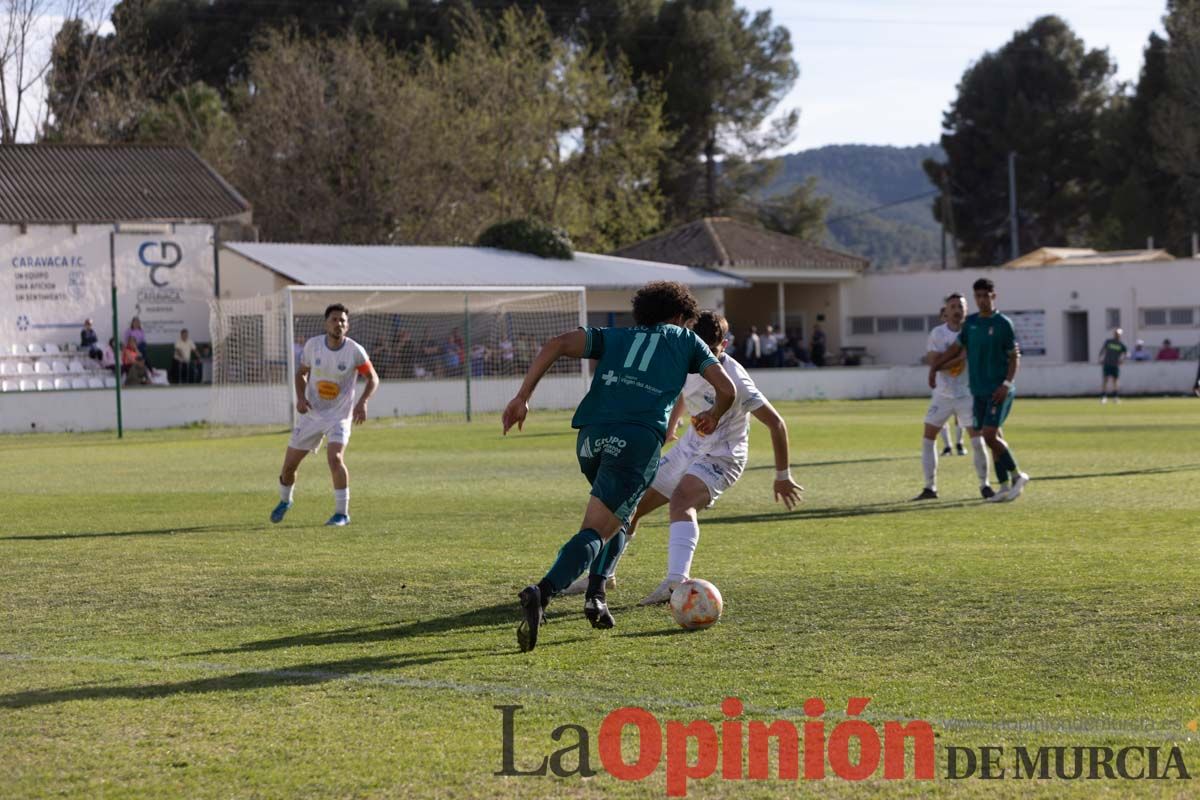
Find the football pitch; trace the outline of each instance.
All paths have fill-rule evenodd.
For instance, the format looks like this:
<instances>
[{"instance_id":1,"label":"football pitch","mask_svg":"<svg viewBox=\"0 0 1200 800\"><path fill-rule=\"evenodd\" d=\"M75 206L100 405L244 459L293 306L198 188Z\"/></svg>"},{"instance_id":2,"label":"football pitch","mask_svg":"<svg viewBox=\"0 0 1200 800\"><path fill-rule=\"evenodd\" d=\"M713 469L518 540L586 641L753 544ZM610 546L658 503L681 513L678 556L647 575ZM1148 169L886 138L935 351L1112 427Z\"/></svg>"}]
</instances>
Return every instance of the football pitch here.
<instances>
[{"instance_id":1,"label":"football pitch","mask_svg":"<svg viewBox=\"0 0 1200 800\"><path fill-rule=\"evenodd\" d=\"M589 489L577 466L568 413L532 413L523 433L501 438L498 417L459 423L406 425L383 419L357 429L348 451L352 526L325 528L333 504L323 452L302 465L293 509L281 525L269 524L285 432L214 436L205 430L29 436L0 438L0 483L5 486L0 545L0 797L415 798L665 797L670 746L664 732L661 760L644 780L617 780L601 763L601 724L613 710L638 706L661 722L707 720L721 732L725 697L743 702L741 721L812 723L804 701L820 697L829 751L852 696L871 699L860 716L882 733L886 721L927 720L936 734L935 778L914 780L911 751L905 779L845 780L827 766L823 780L796 779L781 779L773 757L768 780L724 779L720 761L711 777L686 782L689 797L907 796L1200 796L1200 401L1173 397L1102 406L1094 400L1018 400L1005 430L1021 467L1034 478L1022 498L1007 505L980 502L970 457L942 457L938 502L908 503L922 486L919 446L925 401L781 403L791 434L793 472L806 489L806 503L789 514L771 500L773 469L768 431L754 422L750 464L741 481L701 518L701 539L692 572L723 590L726 615L709 631L683 632L663 609L636 606L663 576L667 530L665 509L644 521L620 564L618 586L609 593L618 628L596 632L582 618L580 596L557 599L534 653L516 652L517 590L541 577L561 544L576 532ZM1085 749L1083 778L1014 777L1017 748L1056 748ZM1128 769L1144 779L1089 779L1087 761L1097 749L1133 748ZM948 778L950 748L958 748L957 772L984 747L994 747L1002 779ZM531 772L556 750L559 772L578 772L581 753L595 776L505 775L504 714L511 718L510 772ZM624 733L625 764L647 753L631 725ZM1174 747L1190 780L1172 768L1158 781ZM851 762L870 749L853 739ZM688 762L704 761L693 741Z\"/></svg>"}]
</instances>

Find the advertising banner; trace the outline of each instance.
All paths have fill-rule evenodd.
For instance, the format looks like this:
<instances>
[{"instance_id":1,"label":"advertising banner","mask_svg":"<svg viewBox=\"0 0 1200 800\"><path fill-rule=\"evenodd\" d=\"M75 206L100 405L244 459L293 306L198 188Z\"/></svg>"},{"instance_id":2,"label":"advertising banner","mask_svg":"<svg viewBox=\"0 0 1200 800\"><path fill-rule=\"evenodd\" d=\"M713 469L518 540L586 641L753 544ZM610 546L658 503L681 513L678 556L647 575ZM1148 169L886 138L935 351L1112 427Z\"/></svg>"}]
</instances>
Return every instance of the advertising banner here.
<instances>
[{"instance_id":1,"label":"advertising banner","mask_svg":"<svg viewBox=\"0 0 1200 800\"><path fill-rule=\"evenodd\" d=\"M185 327L194 341L208 341L208 299L213 296L215 276L212 225L176 225L155 233L119 233L111 240L112 225L81 226L29 226L23 234L16 225L0 228L0 344L77 343L83 320L91 318L102 341L111 336L111 264L115 261L121 333L128 328L133 317L139 317L149 343L171 343Z\"/></svg>"}]
</instances>

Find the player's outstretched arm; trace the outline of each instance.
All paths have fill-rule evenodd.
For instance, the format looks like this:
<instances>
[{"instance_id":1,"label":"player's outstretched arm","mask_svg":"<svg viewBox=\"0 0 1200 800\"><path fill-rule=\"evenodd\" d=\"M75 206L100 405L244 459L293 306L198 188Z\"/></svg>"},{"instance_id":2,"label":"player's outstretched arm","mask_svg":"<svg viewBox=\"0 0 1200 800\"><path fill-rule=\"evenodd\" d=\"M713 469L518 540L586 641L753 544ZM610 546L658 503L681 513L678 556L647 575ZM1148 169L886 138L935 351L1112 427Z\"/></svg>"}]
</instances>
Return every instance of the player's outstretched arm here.
<instances>
[{"instance_id":1,"label":"player's outstretched arm","mask_svg":"<svg viewBox=\"0 0 1200 800\"><path fill-rule=\"evenodd\" d=\"M702 372L702 377L712 385L716 394L714 405L693 418L693 425L699 433L707 435L712 433L716 428L720 419L731 407L736 397L736 390L732 381L719 363L712 363Z\"/></svg>"},{"instance_id":2,"label":"player's outstretched arm","mask_svg":"<svg viewBox=\"0 0 1200 800\"><path fill-rule=\"evenodd\" d=\"M587 336L584 330L577 329L559 335L549 340L541 347L527 371L525 378L519 391L505 408L502 418L503 434L507 433L515 423L520 431L528 412L528 403L542 377L558 359L564 357L583 358L587 343Z\"/></svg>"},{"instance_id":3,"label":"player's outstretched arm","mask_svg":"<svg viewBox=\"0 0 1200 800\"><path fill-rule=\"evenodd\" d=\"M776 470L774 485L774 494L776 502L782 500L789 511L803 500L803 487L795 482L790 472L790 459L788 433L785 421L768 401L751 413L770 430Z\"/></svg>"},{"instance_id":4,"label":"player's outstretched arm","mask_svg":"<svg viewBox=\"0 0 1200 800\"><path fill-rule=\"evenodd\" d=\"M362 395L356 404L353 413L353 423L360 424L366 420L367 414L368 401L378 388L380 381L377 373L371 363L368 362L364 365L367 369L366 374L366 385Z\"/></svg>"}]
</instances>

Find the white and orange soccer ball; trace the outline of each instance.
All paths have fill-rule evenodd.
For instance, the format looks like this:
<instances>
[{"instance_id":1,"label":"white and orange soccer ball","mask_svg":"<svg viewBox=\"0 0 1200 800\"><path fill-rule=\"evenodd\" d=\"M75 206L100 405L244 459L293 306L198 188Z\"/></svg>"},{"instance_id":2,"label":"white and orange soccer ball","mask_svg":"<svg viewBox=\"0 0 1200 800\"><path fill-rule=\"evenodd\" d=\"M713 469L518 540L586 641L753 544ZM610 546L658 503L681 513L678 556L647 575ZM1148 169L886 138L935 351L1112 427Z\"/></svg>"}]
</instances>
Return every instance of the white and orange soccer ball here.
<instances>
[{"instance_id":1,"label":"white and orange soccer ball","mask_svg":"<svg viewBox=\"0 0 1200 800\"><path fill-rule=\"evenodd\" d=\"M700 629L709 627L719 621L723 608L723 598L716 586L710 582L700 579L690 579L679 584L673 592L670 599L670 608L673 616L680 626L686 629Z\"/></svg>"}]
</instances>

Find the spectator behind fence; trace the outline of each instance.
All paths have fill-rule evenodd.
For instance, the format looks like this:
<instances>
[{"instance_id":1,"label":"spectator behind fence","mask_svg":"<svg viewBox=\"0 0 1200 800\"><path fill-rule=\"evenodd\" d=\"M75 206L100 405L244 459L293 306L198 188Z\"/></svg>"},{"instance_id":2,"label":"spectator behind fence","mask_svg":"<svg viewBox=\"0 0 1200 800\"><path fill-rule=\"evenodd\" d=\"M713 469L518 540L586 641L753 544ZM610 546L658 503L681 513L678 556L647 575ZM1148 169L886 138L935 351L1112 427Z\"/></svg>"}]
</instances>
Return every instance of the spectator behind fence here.
<instances>
[{"instance_id":1,"label":"spectator behind fence","mask_svg":"<svg viewBox=\"0 0 1200 800\"><path fill-rule=\"evenodd\" d=\"M749 335L747 336L745 346L745 358L746 366L756 368L760 366L760 362L762 355L761 341L756 326L751 326Z\"/></svg>"},{"instance_id":2,"label":"spectator behind fence","mask_svg":"<svg viewBox=\"0 0 1200 800\"><path fill-rule=\"evenodd\" d=\"M762 358L763 363L762 366L774 368L780 366L780 341L772 325L767 325L765 333L761 340Z\"/></svg>"},{"instance_id":3,"label":"spectator behind fence","mask_svg":"<svg viewBox=\"0 0 1200 800\"><path fill-rule=\"evenodd\" d=\"M179 338L174 344L174 353L169 378L171 383L180 383L187 384L199 382L199 354L195 344L189 337L188 329L181 329Z\"/></svg>"},{"instance_id":4,"label":"spectator behind fence","mask_svg":"<svg viewBox=\"0 0 1200 800\"><path fill-rule=\"evenodd\" d=\"M89 357L95 359L100 359L102 355L102 351L98 345L98 336L93 327L93 322L90 318L84 320L83 327L80 332L80 349L87 352Z\"/></svg>"},{"instance_id":5,"label":"spectator behind fence","mask_svg":"<svg viewBox=\"0 0 1200 800\"><path fill-rule=\"evenodd\" d=\"M127 339L121 354L122 368L125 374L125 385L138 385L148 383L148 378L145 361L138 348L136 337L130 335Z\"/></svg>"},{"instance_id":6,"label":"spectator behind fence","mask_svg":"<svg viewBox=\"0 0 1200 800\"><path fill-rule=\"evenodd\" d=\"M136 347L142 357L144 363L148 363L148 359L146 337L139 317L134 316L131 321L130 328L126 330L121 340L127 342L132 337L135 341Z\"/></svg>"},{"instance_id":7,"label":"spectator behind fence","mask_svg":"<svg viewBox=\"0 0 1200 800\"><path fill-rule=\"evenodd\" d=\"M819 367L825 366L826 348L826 336L819 323L815 323L811 337L811 356L813 364Z\"/></svg>"},{"instance_id":8,"label":"spectator behind fence","mask_svg":"<svg viewBox=\"0 0 1200 800\"><path fill-rule=\"evenodd\" d=\"M115 339L110 338L107 343L103 348L101 352L101 367L112 371L115 377L117 375L116 364L115 343Z\"/></svg>"},{"instance_id":9,"label":"spectator behind fence","mask_svg":"<svg viewBox=\"0 0 1200 800\"><path fill-rule=\"evenodd\" d=\"M1138 340L1136 341L1134 349L1129 358L1134 361L1147 361L1152 360L1152 355L1144 346L1144 340Z\"/></svg>"},{"instance_id":10,"label":"spectator behind fence","mask_svg":"<svg viewBox=\"0 0 1200 800\"><path fill-rule=\"evenodd\" d=\"M1179 350L1172 345L1170 339L1164 339L1163 344L1157 354L1157 360L1163 361L1172 360L1170 361L1179 360L1180 356Z\"/></svg>"},{"instance_id":11,"label":"spectator behind fence","mask_svg":"<svg viewBox=\"0 0 1200 800\"><path fill-rule=\"evenodd\" d=\"M293 353L295 369L299 369L306 339L303 334L296 334L293 346Z\"/></svg>"}]
</instances>

